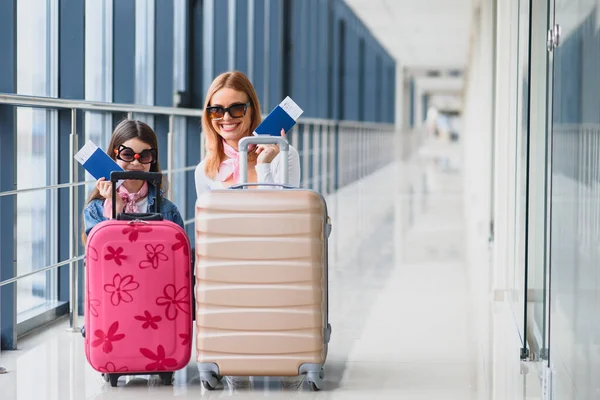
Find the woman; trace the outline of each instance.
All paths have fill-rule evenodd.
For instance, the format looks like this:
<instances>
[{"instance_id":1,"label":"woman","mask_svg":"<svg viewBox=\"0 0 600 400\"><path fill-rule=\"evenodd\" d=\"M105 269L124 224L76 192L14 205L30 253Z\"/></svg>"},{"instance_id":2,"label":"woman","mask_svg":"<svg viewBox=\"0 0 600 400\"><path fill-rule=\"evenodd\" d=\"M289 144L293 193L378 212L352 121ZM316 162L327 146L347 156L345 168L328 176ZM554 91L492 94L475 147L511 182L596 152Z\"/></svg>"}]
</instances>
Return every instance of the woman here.
<instances>
[{"instance_id":1,"label":"woman","mask_svg":"<svg viewBox=\"0 0 600 400\"><path fill-rule=\"evenodd\" d=\"M208 190L228 187L238 182L238 143L241 138L251 136L262 120L259 100L252 84L246 75L238 71L224 73L216 77L209 88L206 96L202 125L206 138L206 155L196 168L195 176L197 196ZM259 145L251 147L248 156L248 183L284 183L282 163L286 162L279 153L279 145ZM294 186L300 186L300 162L297 150L289 146L289 178L287 183ZM282 129L281 135L285 138L285 133Z\"/></svg>"}]
</instances>

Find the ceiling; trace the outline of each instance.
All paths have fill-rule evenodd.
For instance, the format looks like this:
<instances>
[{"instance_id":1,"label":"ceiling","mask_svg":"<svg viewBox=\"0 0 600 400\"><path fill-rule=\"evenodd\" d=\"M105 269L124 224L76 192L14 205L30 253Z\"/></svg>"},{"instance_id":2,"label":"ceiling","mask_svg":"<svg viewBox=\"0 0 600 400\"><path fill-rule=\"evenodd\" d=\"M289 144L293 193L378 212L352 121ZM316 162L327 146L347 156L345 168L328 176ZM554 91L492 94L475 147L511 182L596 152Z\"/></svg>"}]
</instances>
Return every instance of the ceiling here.
<instances>
[{"instance_id":1,"label":"ceiling","mask_svg":"<svg viewBox=\"0 0 600 400\"><path fill-rule=\"evenodd\" d=\"M365 24L373 34L399 63L405 67L419 69L462 69L466 68L472 15L473 0L344 0Z\"/></svg>"}]
</instances>

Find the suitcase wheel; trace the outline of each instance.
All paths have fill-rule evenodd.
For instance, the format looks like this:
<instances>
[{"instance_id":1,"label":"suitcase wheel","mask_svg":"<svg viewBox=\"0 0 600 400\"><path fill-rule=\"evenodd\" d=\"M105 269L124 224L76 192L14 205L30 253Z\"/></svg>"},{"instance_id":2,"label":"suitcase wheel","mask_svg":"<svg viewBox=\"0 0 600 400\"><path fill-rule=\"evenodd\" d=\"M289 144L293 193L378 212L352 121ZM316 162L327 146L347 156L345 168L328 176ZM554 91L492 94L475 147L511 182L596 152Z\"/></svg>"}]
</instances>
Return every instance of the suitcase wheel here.
<instances>
[{"instance_id":1,"label":"suitcase wheel","mask_svg":"<svg viewBox=\"0 0 600 400\"><path fill-rule=\"evenodd\" d=\"M161 380L163 384L169 386L173 384L174 378L174 373L172 372L168 372L170 373L161 373L160 376Z\"/></svg>"},{"instance_id":2,"label":"suitcase wheel","mask_svg":"<svg viewBox=\"0 0 600 400\"><path fill-rule=\"evenodd\" d=\"M311 391L320 391L322 385L322 381L324 377L324 370L322 367L321 369L317 374L316 370L315 372L308 372L306 375L306 379L309 385Z\"/></svg>"},{"instance_id":3,"label":"suitcase wheel","mask_svg":"<svg viewBox=\"0 0 600 400\"><path fill-rule=\"evenodd\" d=\"M117 387L118 383L119 375L117 374L106 374L109 375L109 376L111 387Z\"/></svg>"},{"instance_id":4,"label":"suitcase wheel","mask_svg":"<svg viewBox=\"0 0 600 400\"><path fill-rule=\"evenodd\" d=\"M109 376L109 374L105 373L103 373L101 374L105 382L109 382L110 381Z\"/></svg>"},{"instance_id":5,"label":"suitcase wheel","mask_svg":"<svg viewBox=\"0 0 600 400\"><path fill-rule=\"evenodd\" d=\"M221 377L216 376L213 374L202 374L201 379L202 385L203 385L205 389L210 391L215 390L218 384L218 382L223 378Z\"/></svg>"}]
</instances>

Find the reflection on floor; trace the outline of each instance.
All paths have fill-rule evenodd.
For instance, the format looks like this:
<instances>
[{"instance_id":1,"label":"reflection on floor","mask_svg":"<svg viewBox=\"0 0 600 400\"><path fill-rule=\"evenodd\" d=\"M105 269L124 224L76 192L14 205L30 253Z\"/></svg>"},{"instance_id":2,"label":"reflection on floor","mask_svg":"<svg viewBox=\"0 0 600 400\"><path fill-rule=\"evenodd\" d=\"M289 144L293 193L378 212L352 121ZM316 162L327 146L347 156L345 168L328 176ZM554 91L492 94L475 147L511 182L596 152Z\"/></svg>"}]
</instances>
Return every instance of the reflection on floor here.
<instances>
[{"instance_id":1,"label":"reflection on floor","mask_svg":"<svg viewBox=\"0 0 600 400\"><path fill-rule=\"evenodd\" d=\"M200 384L195 364L191 363L185 370L176 372L174 386L163 386L157 377L141 377L121 378L118 388L112 388L86 362L81 335L66 333L67 322L63 320L51 327L20 342L18 351L2 353L1 363L9 372L0 376L0 400L57 399L159 399L173 397L196 398L200 396L254 398L266 396L285 399L292 397L315 398L363 399L367 398L464 400L489 398L489 386L478 369L476 342L470 327L472 317L464 258L464 239L461 173L443 163L398 163L389 166L342 190L328 200L334 228L330 244L330 311L333 333L326 366L325 387L321 392L310 392L302 379L257 378L225 379L222 388L208 393Z\"/></svg>"}]
</instances>

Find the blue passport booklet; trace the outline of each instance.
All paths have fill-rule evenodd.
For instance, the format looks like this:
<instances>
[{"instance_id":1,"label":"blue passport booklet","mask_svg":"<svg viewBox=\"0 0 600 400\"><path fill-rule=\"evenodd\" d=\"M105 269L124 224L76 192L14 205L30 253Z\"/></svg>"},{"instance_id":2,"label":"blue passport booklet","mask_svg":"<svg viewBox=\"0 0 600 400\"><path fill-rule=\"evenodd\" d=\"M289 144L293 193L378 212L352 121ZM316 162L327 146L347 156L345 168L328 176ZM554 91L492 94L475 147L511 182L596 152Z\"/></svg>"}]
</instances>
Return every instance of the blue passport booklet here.
<instances>
[{"instance_id":1,"label":"blue passport booklet","mask_svg":"<svg viewBox=\"0 0 600 400\"><path fill-rule=\"evenodd\" d=\"M262 135L281 136L281 128L287 133L295 124L297 120L304 111L288 96L278 105L277 105L255 130L255 134Z\"/></svg>"},{"instance_id":2,"label":"blue passport booklet","mask_svg":"<svg viewBox=\"0 0 600 400\"><path fill-rule=\"evenodd\" d=\"M74 157L83 167L88 172L96 179L103 177L108 181L110 181L110 173L113 171L122 171L121 167L101 149L91 141L88 141L75 155ZM121 181L116 185L120 186Z\"/></svg>"}]
</instances>

